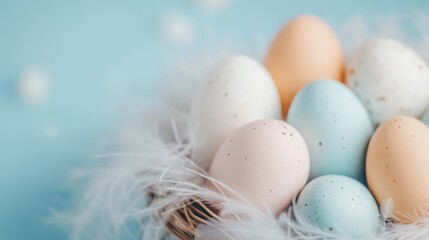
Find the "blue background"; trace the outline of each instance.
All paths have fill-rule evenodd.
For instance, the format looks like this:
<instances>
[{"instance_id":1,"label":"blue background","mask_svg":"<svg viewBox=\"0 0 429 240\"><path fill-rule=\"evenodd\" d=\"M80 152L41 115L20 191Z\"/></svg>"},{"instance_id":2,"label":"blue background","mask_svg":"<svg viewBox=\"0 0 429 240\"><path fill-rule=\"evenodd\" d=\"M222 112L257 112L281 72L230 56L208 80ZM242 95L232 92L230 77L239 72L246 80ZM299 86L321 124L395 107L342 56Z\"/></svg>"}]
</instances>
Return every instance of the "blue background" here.
<instances>
[{"instance_id":1,"label":"blue background","mask_svg":"<svg viewBox=\"0 0 429 240\"><path fill-rule=\"evenodd\" d=\"M42 1L0 0L0 239L67 239L66 235L61 229L44 223L43 219L49 216L49 207L63 207L69 194L64 187L68 171L94 155L103 144L113 138L120 125L133 116L132 112L142 104L151 103L157 96L157 85L168 70L189 59L223 50L233 50L239 52L250 52L255 46L265 49L273 35L288 18L301 13L315 13L327 21L337 30L341 23L353 16L374 17L384 14L395 14L412 13L415 9L429 10L429 3L425 1L393 1L389 0L369 1L281 1L232 0L223 9L211 10L203 7L193 0L113 1L82 0L68 1L48 0ZM20 73L30 66L40 66L48 71L51 77L51 89L47 103L36 107L24 103L18 96L16 88ZM193 25L195 34L192 44L175 44L165 38L162 29L163 19L170 14L185 16ZM46 133L51 128L58 130L58 136L53 137ZM171 78L172 86L180 83Z\"/></svg>"}]
</instances>

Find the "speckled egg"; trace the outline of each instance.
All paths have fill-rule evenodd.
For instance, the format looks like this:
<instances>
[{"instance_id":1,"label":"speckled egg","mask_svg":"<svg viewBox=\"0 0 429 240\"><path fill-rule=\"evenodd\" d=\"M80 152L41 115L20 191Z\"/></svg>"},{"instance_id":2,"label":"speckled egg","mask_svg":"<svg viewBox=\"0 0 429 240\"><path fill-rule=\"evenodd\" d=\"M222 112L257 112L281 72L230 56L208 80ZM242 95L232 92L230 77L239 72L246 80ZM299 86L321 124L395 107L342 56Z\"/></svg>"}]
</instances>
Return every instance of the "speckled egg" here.
<instances>
[{"instance_id":1,"label":"speckled egg","mask_svg":"<svg viewBox=\"0 0 429 240\"><path fill-rule=\"evenodd\" d=\"M369 239L377 233L379 226L379 211L376 202L371 194L365 186L359 182L351 178L339 175L326 175L316 178L307 184L300 194L296 205L295 212L299 221L306 222L318 227L327 232L331 232L340 236L349 237L365 238Z\"/></svg>"},{"instance_id":2,"label":"speckled egg","mask_svg":"<svg viewBox=\"0 0 429 240\"><path fill-rule=\"evenodd\" d=\"M242 127L227 138L217 152L209 170L209 174L215 179L223 183L231 189L237 192L249 202L256 207L263 211L269 210L274 213L278 213L286 208L290 205L293 198L303 188L307 181L309 173L309 154L305 141L297 130L285 122L280 120L273 120L268 119L253 122ZM227 189L222 189L227 196L238 199L238 196L234 192Z\"/></svg>"},{"instance_id":3,"label":"speckled egg","mask_svg":"<svg viewBox=\"0 0 429 240\"><path fill-rule=\"evenodd\" d=\"M309 148L311 163L310 180L322 175L331 174L337 174L349 176L363 182L365 181L365 157L367 145L373 132L373 127L369 115L360 100L344 85L336 81L330 80L318 80L307 85L297 94L293 101L286 121L296 128L303 136Z\"/></svg>"},{"instance_id":4,"label":"speckled egg","mask_svg":"<svg viewBox=\"0 0 429 240\"><path fill-rule=\"evenodd\" d=\"M396 115L407 115L415 117L420 117L429 105L429 68L425 62L414 50L400 42L392 39L380 38L376 38L367 42L356 51L352 56L347 66L347 70L346 83L358 96L363 102L368 110L374 124L377 125L386 120Z\"/></svg>"},{"instance_id":5,"label":"speckled egg","mask_svg":"<svg viewBox=\"0 0 429 240\"><path fill-rule=\"evenodd\" d=\"M374 195L379 205L392 211L394 219L406 223L412 222L422 216L429 216L429 142L429 129L425 124L414 118L406 116L396 116L381 124L376 131L371 139L368 149L366 166L367 178L369 188Z\"/></svg>"},{"instance_id":6,"label":"speckled egg","mask_svg":"<svg viewBox=\"0 0 429 240\"><path fill-rule=\"evenodd\" d=\"M270 75L262 64L247 56L241 55L235 55L224 60L214 71L203 85L194 104L192 111L192 116L193 124L196 128L196 152L195 161L206 170L219 147L229 134L246 124L261 119L277 119L281 118L281 111L280 100L277 89Z\"/></svg>"}]
</instances>

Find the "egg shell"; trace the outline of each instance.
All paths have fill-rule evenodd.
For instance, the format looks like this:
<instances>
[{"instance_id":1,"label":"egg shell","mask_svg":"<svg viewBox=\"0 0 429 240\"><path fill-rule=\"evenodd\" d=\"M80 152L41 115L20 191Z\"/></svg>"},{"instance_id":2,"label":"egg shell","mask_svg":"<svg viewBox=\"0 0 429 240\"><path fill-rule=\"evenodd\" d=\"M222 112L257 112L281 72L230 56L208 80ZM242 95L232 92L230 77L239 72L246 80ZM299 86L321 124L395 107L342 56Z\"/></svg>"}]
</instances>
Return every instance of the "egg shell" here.
<instances>
[{"instance_id":1,"label":"egg shell","mask_svg":"<svg viewBox=\"0 0 429 240\"><path fill-rule=\"evenodd\" d=\"M390 208L394 214L393 217L402 222L410 222L422 215L428 215L429 193L429 129L426 125L414 118L406 116L396 116L381 124L373 135L368 148L366 165L367 179L369 188L374 195L377 201L383 208L388 207L384 204L391 204Z\"/></svg>"},{"instance_id":2,"label":"egg shell","mask_svg":"<svg viewBox=\"0 0 429 240\"><path fill-rule=\"evenodd\" d=\"M343 81L344 69L344 58L342 49L340 43L332 29L322 20L316 16L308 15L303 15L295 18L288 22L279 32L272 43L266 57L265 64L277 85L281 97L283 114L286 115L293 98L298 91L305 85L310 82L318 79L327 78Z\"/></svg>"},{"instance_id":3,"label":"egg shell","mask_svg":"<svg viewBox=\"0 0 429 240\"><path fill-rule=\"evenodd\" d=\"M420 117L429 105L429 68L422 58L411 48L393 39L381 38L375 38L363 44L352 56L347 67L347 72L346 83L357 95L362 100L369 112L373 122L376 125L396 115L407 115L416 117Z\"/></svg>"},{"instance_id":4,"label":"egg shell","mask_svg":"<svg viewBox=\"0 0 429 240\"><path fill-rule=\"evenodd\" d=\"M300 221L309 223L326 231L334 233L340 236L357 237L359 238L373 236L377 233L379 226L379 211L375 200L367 188L359 182L351 178L339 175L324 175L313 180L305 186L299 196L296 207L296 214Z\"/></svg>"},{"instance_id":5,"label":"egg shell","mask_svg":"<svg viewBox=\"0 0 429 240\"><path fill-rule=\"evenodd\" d=\"M235 132L222 144L215 157L210 168L209 174L215 179L225 184L233 190L239 193L251 204L263 211L268 209L274 213L278 213L289 206L294 196L297 195L307 182L310 166L308 149L304 140L297 130L285 122L280 120L260 120L246 125ZM238 197L230 191L224 191L229 196L235 198Z\"/></svg>"},{"instance_id":6,"label":"egg shell","mask_svg":"<svg viewBox=\"0 0 429 240\"><path fill-rule=\"evenodd\" d=\"M194 125L197 126L196 135L196 161L202 168L207 168L219 147L229 134L246 124L257 120L271 118L280 118L281 114L280 99L275 84L267 71L262 64L251 58L243 55L236 55L226 59L218 66L203 85L193 106L192 115Z\"/></svg>"},{"instance_id":7,"label":"egg shell","mask_svg":"<svg viewBox=\"0 0 429 240\"><path fill-rule=\"evenodd\" d=\"M348 176L365 183L365 157L367 145L373 132L373 127L368 114L360 100L354 95L352 91L342 84L336 81L330 80L319 80L311 83L301 89L294 99L288 114L287 122L296 128L303 136L306 142L310 152L311 165L310 180L319 176L329 174L338 174Z\"/></svg>"}]
</instances>

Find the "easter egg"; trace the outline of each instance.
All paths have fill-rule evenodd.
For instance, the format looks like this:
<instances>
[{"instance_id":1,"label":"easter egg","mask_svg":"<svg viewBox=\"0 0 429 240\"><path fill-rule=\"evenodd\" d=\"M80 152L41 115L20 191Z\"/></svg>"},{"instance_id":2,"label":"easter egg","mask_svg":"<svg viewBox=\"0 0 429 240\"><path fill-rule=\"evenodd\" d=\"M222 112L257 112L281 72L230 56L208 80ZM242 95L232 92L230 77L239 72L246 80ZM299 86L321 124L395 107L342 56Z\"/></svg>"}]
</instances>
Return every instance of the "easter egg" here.
<instances>
[{"instance_id":1,"label":"easter egg","mask_svg":"<svg viewBox=\"0 0 429 240\"><path fill-rule=\"evenodd\" d=\"M237 55L224 60L214 71L203 85L194 103L192 111L192 121L196 129L196 153L195 160L202 168L207 168L219 147L229 134L246 124L257 120L270 118L275 119L281 117L280 99L275 84L263 65L251 58L243 55Z\"/></svg>"},{"instance_id":2,"label":"easter egg","mask_svg":"<svg viewBox=\"0 0 429 240\"><path fill-rule=\"evenodd\" d=\"M303 15L295 18L288 22L278 33L271 45L265 60L265 65L276 83L280 94L282 105L283 115L287 114L290 105L294 96L303 86L312 81L324 78L334 79L339 81L343 81L344 63L344 58L342 49L340 43L332 29L322 20L316 16L308 15Z\"/></svg>"},{"instance_id":3,"label":"easter egg","mask_svg":"<svg viewBox=\"0 0 429 240\"><path fill-rule=\"evenodd\" d=\"M267 206L271 212L278 213L286 208L290 205L293 198L303 188L307 181L309 173L309 154L305 141L297 130L285 122L280 120L267 119L253 122L246 125L236 131L226 139L217 152L209 171L209 175L226 185L230 189L222 189L228 197L237 198L233 191L237 192L255 207L263 211L267 210Z\"/></svg>"},{"instance_id":4,"label":"easter egg","mask_svg":"<svg viewBox=\"0 0 429 240\"><path fill-rule=\"evenodd\" d=\"M377 233L379 226L379 211L375 200L367 188L359 182L351 178L339 175L324 175L313 180L305 186L299 196L295 210L298 221L316 226L324 231L336 234L340 237L363 238L370 239Z\"/></svg>"},{"instance_id":5,"label":"easter egg","mask_svg":"<svg viewBox=\"0 0 429 240\"><path fill-rule=\"evenodd\" d=\"M425 62L414 50L398 41L392 39L382 38L375 38L365 43L353 54L347 67L347 72L346 83L357 95L362 101L368 110L374 124L377 125L386 120L396 115L407 115L415 117L420 117L429 105L429 68Z\"/></svg>"},{"instance_id":6,"label":"easter egg","mask_svg":"<svg viewBox=\"0 0 429 240\"><path fill-rule=\"evenodd\" d=\"M299 91L292 103L288 114L287 121L299 131L303 136L309 149L311 162L310 179L323 175L330 174L338 174L348 176L363 182L365 181L365 157L367 145L373 132L373 127L369 115L360 100L354 95L352 91L342 84L333 80L318 80L309 84Z\"/></svg>"},{"instance_id":7,"label":"easter egg","mask_svg":"<svg viewBox=\"0 0 429 240\"><path fill-rule=\"evenodd\" d=\"M369 188L374 195L379 205L392 211L394 219L403 222L411 222L421 216L427 216L429 213L428 209L429 201L429 176L428 172L429 166L429 128L417 119L407 116L396 116L381 124L375 132L370 142L368 149L366 166L367 178Z\"/></svg>"}]
</instances>

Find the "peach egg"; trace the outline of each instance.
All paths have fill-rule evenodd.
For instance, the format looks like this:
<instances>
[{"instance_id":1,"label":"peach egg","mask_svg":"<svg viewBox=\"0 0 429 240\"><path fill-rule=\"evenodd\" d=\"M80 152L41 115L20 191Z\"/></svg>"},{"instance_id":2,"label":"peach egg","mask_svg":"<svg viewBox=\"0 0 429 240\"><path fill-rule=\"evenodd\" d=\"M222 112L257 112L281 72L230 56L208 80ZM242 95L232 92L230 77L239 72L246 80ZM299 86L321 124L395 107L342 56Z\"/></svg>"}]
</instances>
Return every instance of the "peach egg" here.
<instances>
[{"instance_id":1,"label":"peach egg","mask_svg":"<svg viewBox=\"0 0 429 240\"><path fill-rule=\"evenodd\" d=\"M280 31L272 43L265 60L265 65L276 83L281 98L283 115L286 115L292 100L295 95L303 86L312 81L319 79L331 79L343 81L344 65L344 58L342 49L340 43L332 29L322 20L317 17L310 15L302 15L288 22Z\"/></svg>"}]
</instances>

